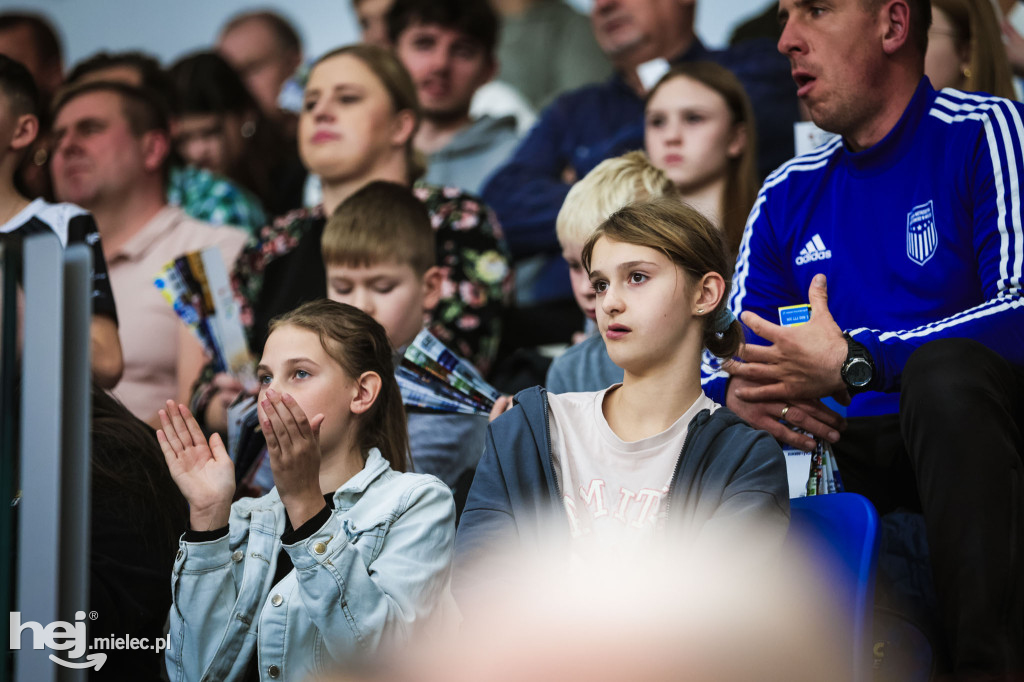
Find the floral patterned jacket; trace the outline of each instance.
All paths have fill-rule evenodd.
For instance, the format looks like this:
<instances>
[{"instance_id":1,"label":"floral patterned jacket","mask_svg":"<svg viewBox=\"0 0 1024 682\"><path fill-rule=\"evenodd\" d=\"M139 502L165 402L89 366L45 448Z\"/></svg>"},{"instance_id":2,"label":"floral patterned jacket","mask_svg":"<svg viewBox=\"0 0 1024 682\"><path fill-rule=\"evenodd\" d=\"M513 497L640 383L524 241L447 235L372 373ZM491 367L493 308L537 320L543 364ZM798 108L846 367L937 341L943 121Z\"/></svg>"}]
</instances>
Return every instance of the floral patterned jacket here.
<instances>
[{"instance_id":1,"label":"floral patterned jacket","mask_svg":"<svg viewBox=\"0 0 1024 682\"><path fill-rule=\"evenodd\" d=\"M416 183L412 191L425 204L436 234L437 265L443 270L441 300L428 319L431 331L455 352L473 363L486 377L491 368L500 342L502 312L511 301L514 283L510 256L496 214L479 199L456 188ZM262 228L243 249L230 276L252 353L258 358L261 354L270 320L305 302L326 296L326 277L319 245L326 220L322 205L313 209L290 212ZM213 363L208 364L193 390L192 408L199 418L212 394Z\"/></svg>"}]
</instances>

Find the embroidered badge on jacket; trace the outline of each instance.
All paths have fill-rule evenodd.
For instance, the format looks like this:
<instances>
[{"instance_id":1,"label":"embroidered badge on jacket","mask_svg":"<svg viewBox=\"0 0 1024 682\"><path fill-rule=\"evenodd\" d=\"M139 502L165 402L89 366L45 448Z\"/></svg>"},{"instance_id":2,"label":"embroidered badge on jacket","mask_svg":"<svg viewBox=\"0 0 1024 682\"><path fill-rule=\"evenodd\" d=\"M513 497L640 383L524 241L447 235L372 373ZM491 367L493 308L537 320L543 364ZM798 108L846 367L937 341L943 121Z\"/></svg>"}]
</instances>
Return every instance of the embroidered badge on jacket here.
<instances>
[{"instance_id":1,"label":"embroidered badge on jacket","mask_svg":"<svg viewBox=\"0 0 1024 682\"><path fill-rule=\"evenodd\" d=\"M938 240L932 201L914 207L907 215L907 255L913 262L923 266L935 253Z\"/></svg>"}]
</instances>

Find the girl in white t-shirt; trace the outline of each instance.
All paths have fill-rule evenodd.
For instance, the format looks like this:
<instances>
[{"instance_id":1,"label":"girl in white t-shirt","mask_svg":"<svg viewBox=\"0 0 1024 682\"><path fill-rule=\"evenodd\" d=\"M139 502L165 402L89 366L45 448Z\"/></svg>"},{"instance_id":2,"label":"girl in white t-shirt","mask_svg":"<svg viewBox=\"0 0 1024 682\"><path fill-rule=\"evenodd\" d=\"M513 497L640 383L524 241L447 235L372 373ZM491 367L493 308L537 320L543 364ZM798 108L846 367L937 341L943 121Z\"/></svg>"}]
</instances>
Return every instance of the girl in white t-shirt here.
<instances>
[{"instance_id":1,"label":"girl in white t-shirt","mask_svg":"<svg viewBox=\"0 0 1024 682\"><path fill-rule=\"evenodd\" d=\"M701 353L706 348L719 357L732 357L742 342L742 328L727 308L729 265L721 232L694 208L669 198L631 204L610 216L589 239L581 256L597 295L597 322L611 359L624 370L624 381L599 392L552 395L537 387L516 395L516 405L490 425L487 446L471 490L457 538L458 560L500 538L506 544L510 535L527 544L537 542L552 529L571 538L615 536L615 540L677 530L696 540L737 538L736 532L754 531L760 542L779 543L786 532L789 510L785 464L780 448L767 433L756 430L703 394L700 381Z\"/></svg>"}]
</instances>

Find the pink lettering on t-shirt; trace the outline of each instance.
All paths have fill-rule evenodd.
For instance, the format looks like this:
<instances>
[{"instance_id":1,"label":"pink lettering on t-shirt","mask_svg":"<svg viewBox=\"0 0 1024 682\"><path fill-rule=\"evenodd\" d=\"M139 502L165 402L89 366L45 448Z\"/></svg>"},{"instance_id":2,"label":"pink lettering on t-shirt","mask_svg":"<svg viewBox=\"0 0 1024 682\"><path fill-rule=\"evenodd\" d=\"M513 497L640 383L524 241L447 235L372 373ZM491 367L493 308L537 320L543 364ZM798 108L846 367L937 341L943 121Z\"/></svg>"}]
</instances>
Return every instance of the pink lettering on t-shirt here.
<instances>
[{"instance_id":1,"label":"pink lettering on t-shirt","mask_svg":"<svg viewBox=\"0 0 1024 682\"><path fill-rule=\"evenodd\" d=\"M570 528L570 534L573 539L577 538L582 535L578 515L576 509L575 501L568 495L563 495L563 501L564 507L565 507Z\"/></svg>"},{"instance_id":2,"label":"pink lettering on t-shirt","mask_svg":"<svg viewBox=\"0 0 1024 682\"><path fill-rule=\"evenodd\" d=\"M591 511L592 517L596 519L606 516L608 513L605 497L605 481L602 479L593 479L586 490L582 484L579 488L579 494L580 498L587 506Z\"/></svg>"},{"instance_id":3,"label":"pink lettering on t-shirt","mask_svg":"<svg viewBox=\"0 0 1024 682\"><path fill-rule=\"evenodd\" d=\"M635 528L641 528L649 523L653 523L656 519L659 506L664 493L662 491L646 488L640 490L638 494L638 500L642 502L641 510L637 518L632 524Z\"/></svg>"}]
</instances>

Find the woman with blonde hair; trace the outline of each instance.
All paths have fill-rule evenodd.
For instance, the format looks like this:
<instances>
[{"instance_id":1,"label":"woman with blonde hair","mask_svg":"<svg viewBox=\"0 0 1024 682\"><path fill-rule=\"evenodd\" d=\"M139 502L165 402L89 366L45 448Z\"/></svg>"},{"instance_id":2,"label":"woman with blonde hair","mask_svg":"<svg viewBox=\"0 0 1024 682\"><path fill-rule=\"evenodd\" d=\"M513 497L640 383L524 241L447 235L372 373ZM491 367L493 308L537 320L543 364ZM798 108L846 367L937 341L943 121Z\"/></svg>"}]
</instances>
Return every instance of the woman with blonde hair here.
<instances>
[{"instance_id":1,"label":"woman with blonde hair","mask_svg":"<svg viewBox=\"0 0 1024 682\"><path fill-rule=\"evenodd\" d=\"M932 20L925 62L925 73L937 90L948 87L969 92L982 92L1001 97L1015 99L1011 70L994 9L988 0L932 0Z\"/></svg>"},{"instance_id":2,"label":"woman with blonde hair","mask_svg":"<svg viewBox=\"0 0 1024 682\"><path fill-rule=\"evenodd\" d=\"M745 224L758 192L756 128L750 101L740 82L728 69L712 62L687 62L674 65L648 93L645 106L645 148L653 164L664 171L678 188L683 200L697 208L722 230L731 256L736 254Z\"/></svg>"}]
</instances>

